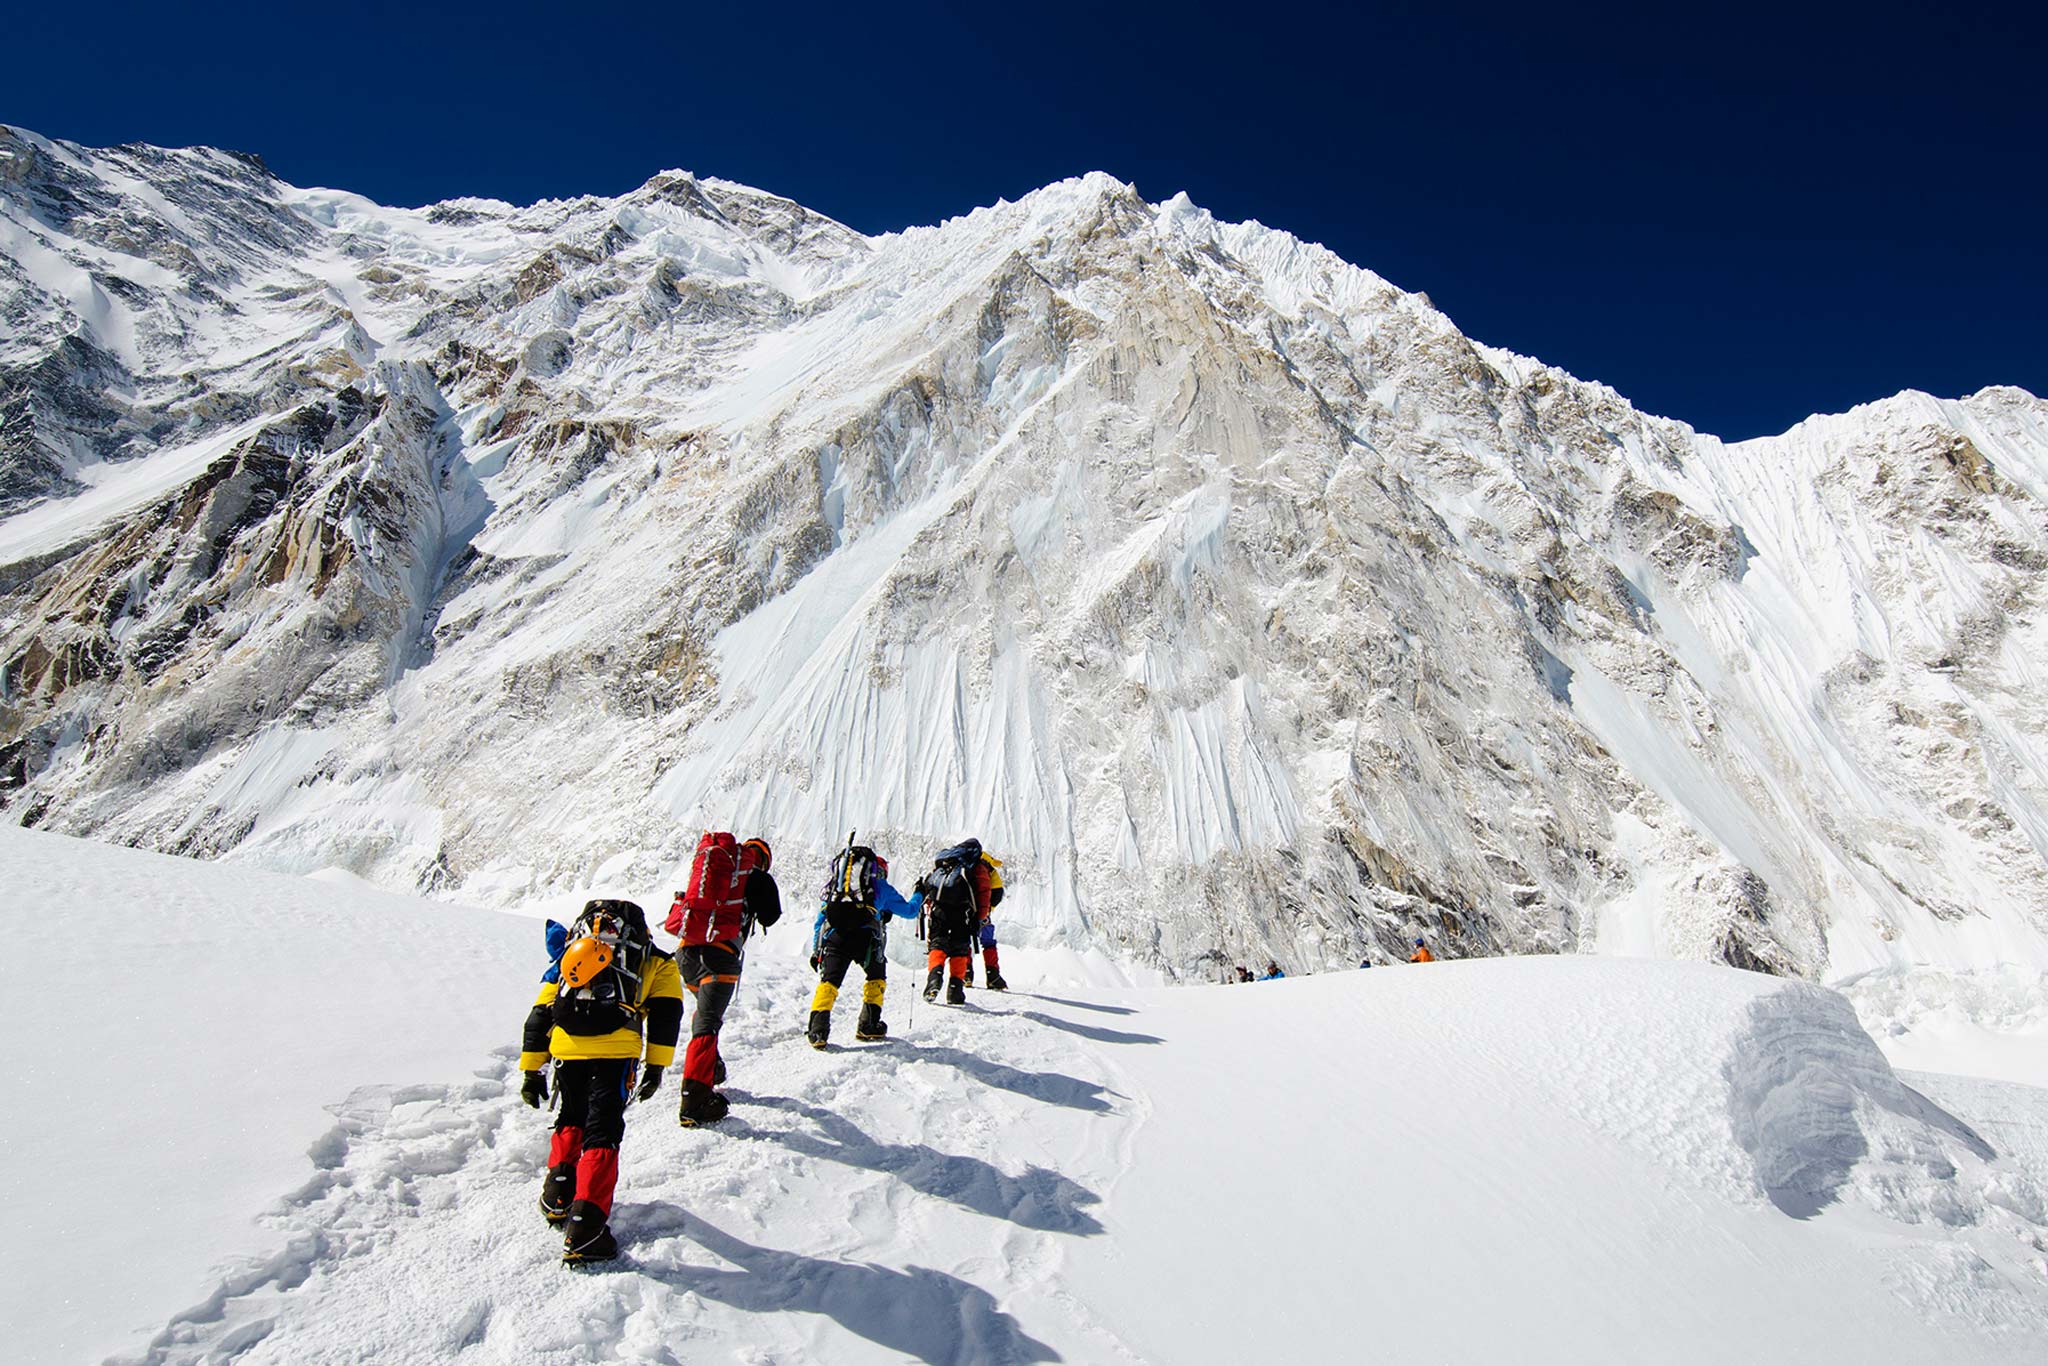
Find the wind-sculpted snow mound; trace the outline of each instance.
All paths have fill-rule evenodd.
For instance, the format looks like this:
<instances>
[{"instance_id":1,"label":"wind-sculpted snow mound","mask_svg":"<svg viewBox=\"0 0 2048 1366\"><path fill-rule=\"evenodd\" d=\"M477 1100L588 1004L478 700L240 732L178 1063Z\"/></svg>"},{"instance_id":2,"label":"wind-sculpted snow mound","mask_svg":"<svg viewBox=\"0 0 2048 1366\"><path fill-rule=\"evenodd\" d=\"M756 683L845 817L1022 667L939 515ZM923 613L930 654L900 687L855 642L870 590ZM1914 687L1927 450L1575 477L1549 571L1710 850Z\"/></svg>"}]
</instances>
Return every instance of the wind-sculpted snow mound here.
<instances>
[{"instance_id":1,"label":"wind-sculpted snow mound","mask_svg":"<svg viewBox=\"0 0 2048 1366\"><path fill-rule=\"evenodd\" d=\"M1945 1109L1893 1073L1839 996L1814 987L1708 966L1551 957L1354 971L1238 987L1118 987L1108 963L1025 949L1004 954L1013 989L949 1009L906 998L918 945L894 941L889 1041L813 1051L801 1036L811 988L805 908L755 940L724 1037L733 1115L712 1130L676 1126L673 1088L629 1110L615 1222L627 1259L606 1274L568 1273L534 1206L550 1118L521 1107L509 1051L543 961L537 922L23 832L0 832L9 942L46 945L51 924L94 923L92 989L68 1004L61 1051L23 1053L3 1140L27 1180L0 1280L15 1359L249 1362L705 1360L1008 1362L1350 1359L1367 1333L1374 1361L2034 1361L2048 1322L2048 1092L1974 1081Z\"/></svg>"}]
</instances>

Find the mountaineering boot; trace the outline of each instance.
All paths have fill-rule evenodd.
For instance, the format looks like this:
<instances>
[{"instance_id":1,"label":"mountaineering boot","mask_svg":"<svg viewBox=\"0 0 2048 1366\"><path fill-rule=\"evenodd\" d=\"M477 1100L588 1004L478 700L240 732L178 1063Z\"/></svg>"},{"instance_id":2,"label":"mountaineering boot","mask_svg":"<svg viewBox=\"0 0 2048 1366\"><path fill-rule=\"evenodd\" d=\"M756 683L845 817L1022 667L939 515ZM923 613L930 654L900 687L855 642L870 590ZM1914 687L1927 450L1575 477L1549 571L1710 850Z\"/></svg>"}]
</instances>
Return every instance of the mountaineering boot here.
<instances>
[{"instance_id":1,"label":"mountaineering boot","mask_svg":"<svg viewBox=\"0 0 2048 1366\"><path fill-rule=\"evenodd\" d=\"M944 966L934 966L928 973L923 990L924 998L930 1001L937 999L944 977Z\"/></svg>"},{"instance_id":2,"label":"mountaineering boot","mask_svg":"<svg viewBox=\"0 0 2048 1366\"><path fill-rule=\"evenodd\" d=\"M573 1264L608 1261L616 1258L619 1254L617 1243L609 1228L605 1211L592 1201L583 1200L572 1203L568 1214L562 1259L564 1263Z\"/></svg>"},{"instance_id":3,"label":"mountaineering boot","mask_svg":"<svg viewBox=\"0 0 2048 1366\"><path fill-rule=\"evenodd\" d=\"M881 1040L887 1037L889 1027L882 1018L880 1004L870 1003L863 1006L856 1027L856 1038L865 1041Z\"/></svg>"},{"instance_id":4,"label":"mountaineering boot","mask_svg":"<svg viewBox=\"0 0 2048 1366\"><path fill-rule=\"evenodd\" d=\"M821 978L814 991L807 1031L808 1040L812 1047L823 1050L827 1045L830 1029L830 1016L838 995L838 985Z\"/></svg>"},{"instance_id":5,"label":"mountaineering boot","mask_svg":"<svg viewBox=\"0 0 2048 1366\"><path fill-rule=\"evenodd\" d=\"M966 987L971 988L975 985L975 970L973 958L970 956L963 981Z\"/></svg>"},{"instance_id":6,"label":"mountaineering boot","mask_svg":"<svg viewBox=\"0 0 2048 1366\"><path fill-rule=\"evenodd\" d=\"M568 1218L576 1186L576 1165L571 1162L550 1167L545 1176L539 1202L540 1211L550 1224L560 1225Z\"/></svg>"},{"instance_id":7,"label":"mountaineering boot","mask_svg":"<svg viewBox=\"0 0 2048 1366\"><path fill-rule=\"evenodd\" d=\"M987 967L985 982L988 989L996 991L1006 991L1007 983L994 963L990 963Z\"/></svg>"},{"instance_id":8,"label":"mountaineering boot","mask_svg":"<svg viewBox=\"0 0 2048 1366\"><path fill-rule=\"evenodd\" d=\"M727 1081L727 1069L722 1056L715 1058L713 1086L721 1086Z\"/></svg>"},{"instance_id":9,"label":"mountaineering boot","mask_svg":"<svg viewBox=\"0 0 2048 1366\"><path fill-rule=\"evenodd\" d=\"M962 1005L966 1002L963 978L954 977L950 979L947 986L946 1002L950 1005Z\"/></svg>"},{"instance_id":10,"label":"mountaineering boot","mask_svg":"<svg viewBox=\"0 0 2048 1366\"><path fill-rule=\"evenodd\" d=\"M686 1127L715 1123L724 1118L729 1112L729 1103L726 1098L704 1083L685 1080L678 1123Z\"/></svg>"}]
</instances>

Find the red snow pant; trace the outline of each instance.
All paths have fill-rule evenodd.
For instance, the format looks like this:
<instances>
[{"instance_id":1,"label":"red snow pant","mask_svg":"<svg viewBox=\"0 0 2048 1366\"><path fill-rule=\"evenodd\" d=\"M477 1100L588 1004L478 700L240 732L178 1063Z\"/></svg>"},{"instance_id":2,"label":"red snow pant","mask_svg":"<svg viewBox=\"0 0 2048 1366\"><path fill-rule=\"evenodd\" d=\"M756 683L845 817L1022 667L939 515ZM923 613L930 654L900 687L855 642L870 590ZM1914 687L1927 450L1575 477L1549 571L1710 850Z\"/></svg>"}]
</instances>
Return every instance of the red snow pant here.
<instances>
[{"instance_id":1,"label":"red snow pant","mask_svg":"<svg viewBox=\"0 0 2048 1366\"><path fill-rule=\"evenodd\" d=\"M966 952L950 953L944 946L930 949L928 956L928 967L934 981L942 966L946 969L947 975L952 980L964 981L970 964L970 957Z\"/></svg>"},{"instance_id":2,"label":"red snow pant","mask_svg":"<svg viewBox=\"0 0 2048 1366\"><path fill-rule=\"evenodd\" d=\"M736 992L742 966L740 955L727 944L681 947L676 957L685 984L695 999L689 1041L685 1054L683 1075L686 1082L698 1082L707 1088L716 1085L719 1059L718 1036L724 1016Z\"/></svg>"},{"instance_id":3,"label":"red snow pant","mask_svg":"<svg viewBox=\"0 0 2048 1366\"><path fill-rule=\"evenodd\" d=\"M623 1059L560 1060L554 1067L554 1082L559 1108L549 1152L550 1177L574 1171L574 1199L593 1202L608 1218L618 1175L618 1147L623 1135L623 1120L627 1099L639 1068L636 1060Z\"/></svg>"}]
</instances>

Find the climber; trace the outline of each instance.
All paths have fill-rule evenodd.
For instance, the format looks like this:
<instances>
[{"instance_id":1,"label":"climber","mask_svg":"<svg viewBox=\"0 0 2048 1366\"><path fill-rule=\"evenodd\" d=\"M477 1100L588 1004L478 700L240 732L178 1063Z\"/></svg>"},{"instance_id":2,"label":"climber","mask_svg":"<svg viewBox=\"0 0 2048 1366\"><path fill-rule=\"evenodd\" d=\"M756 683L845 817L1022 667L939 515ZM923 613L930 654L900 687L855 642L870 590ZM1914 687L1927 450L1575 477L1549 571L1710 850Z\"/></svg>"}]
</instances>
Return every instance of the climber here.
<instances>
[{"instance_id":1,"label":"climber","mask_svg":"<svg viewBox=\"0 0 2048 1366\"><path fill-rule=\"evenodd\" d=\"M974 884L978 921L978 938L986 974L985 980L988 990L1005 991L1008 985L1000 971L995 927L992 918L993 910L1003 901L1004 887L1000 859L983 849L970 868ZM970 987L975 984L971 950L963 982Z\"/></svg>"},{"instance_id":2,"label":"climber","mask_svg":"<svg viewBox=\"0 0 2048 1366\"><path fill-rule=\"evenodd\" d=\"M617 1245L608 1227L627 1100L652 1098L673 1056L681 1021L682 987L674 959L653 944L641 907L625 900L590 900L570 929L559 963L559 981L545 981L523 1027L521 1099L536 1110L549 1095L548 1071L551 1061L557 1112L540 1201L541 1212L551 1224L565 1225L563 1261L570 1263L605 1261L617 1256Z\"/></svg>"},{"instance_id":3,"label":"climber","mask_svg":"<svg viewBox=\"0 0 2048 1366\"><path fill-rule=\"evenodd\" d=\"M970 838L937 854L934 867L917 885L926 909L922 922L929 944L928 971L923 994L927 1000L935 1000L943 981L948 1004L965 1004L965 980L981 914L976 888L976 868L983 868L980 844Z\"/></svg>"},{"instance_id":4,"label":"climber","mask_svg":"<svg viewBox=\"0 0 2048 1366\"><path fill-rule=\"evenodd\" d=\"M1266 981L1282 979L1286 975L1276 962L1269 960L1266 972L1257 979L1261 981Z\"/></svg>"},{"instance_id":5,"label":"climber","mask_svg":"<svg viewBox=\"0 0 2048 1366\"><path fill-rule=\"evenodd\" d=\"M736 846L730 833L705 833L694 856L688 890L678 894L663 927L682 938L676 955L683 982L695 999L678 1119L684 1127L715 1123L729 1112L729 1100L715 1089L725 1081L726 1070L719 1048L719 1032L743 970L745 943L755 927L769 928L782 916L779 891L771 875L772 852L766 840L756 837Z\"/></svg>"},{"instance_id":6,"label":"climber","mask_svg":"<svg viewBox=\"0 0 2048 1366\"><path fill-rule=\"evenodd\" d=\"M1412 963L1425 963L1437 961L1428 948L1424 939L1418 938L1414 941L1416 949L1408 961Z\"/></svg>"},{"instance_id":7,"label":"climber","mask_svg":"<svg viewBox=\"0 0 2048 1366\"><path fill-rule=\"evenodd\" d=\"M886 987L886 936L889 917L916 918L922 895L907 901L886 881L887 861L870 848L853 843L850 835L848 846L833 858L814 923L811 965L820 975L811 1006L806 1036L813 1047L823 1049L829 1041L831 1013L850 965L859 961L864 971L863 1002L854 1037L864 1042L885 1039L889 1029L881 1015Z\"/></svg>"}]
</instances>

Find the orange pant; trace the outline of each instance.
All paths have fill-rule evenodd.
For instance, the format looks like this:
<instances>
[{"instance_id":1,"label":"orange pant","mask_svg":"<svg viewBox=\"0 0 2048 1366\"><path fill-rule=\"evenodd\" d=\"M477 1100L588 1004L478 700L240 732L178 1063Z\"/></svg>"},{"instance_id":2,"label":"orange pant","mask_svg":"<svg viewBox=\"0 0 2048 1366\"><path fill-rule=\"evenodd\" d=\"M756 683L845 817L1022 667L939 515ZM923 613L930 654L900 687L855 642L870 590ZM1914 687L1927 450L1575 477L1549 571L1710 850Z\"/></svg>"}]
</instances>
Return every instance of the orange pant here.
<instances>
[{"instance_id":1,"label":"orange pant","mask_svg":"<svg viewBox=\"0 0 2048 1366\"><path fill-rule=\"evenodd\" d=\"M967 974L970 958L964 954L950 956L942 949L933 948L928 955L928 969L937 970L942 964L947 967L949 978L957 980L964 980Z\"/></svg>"}]
</instances>

